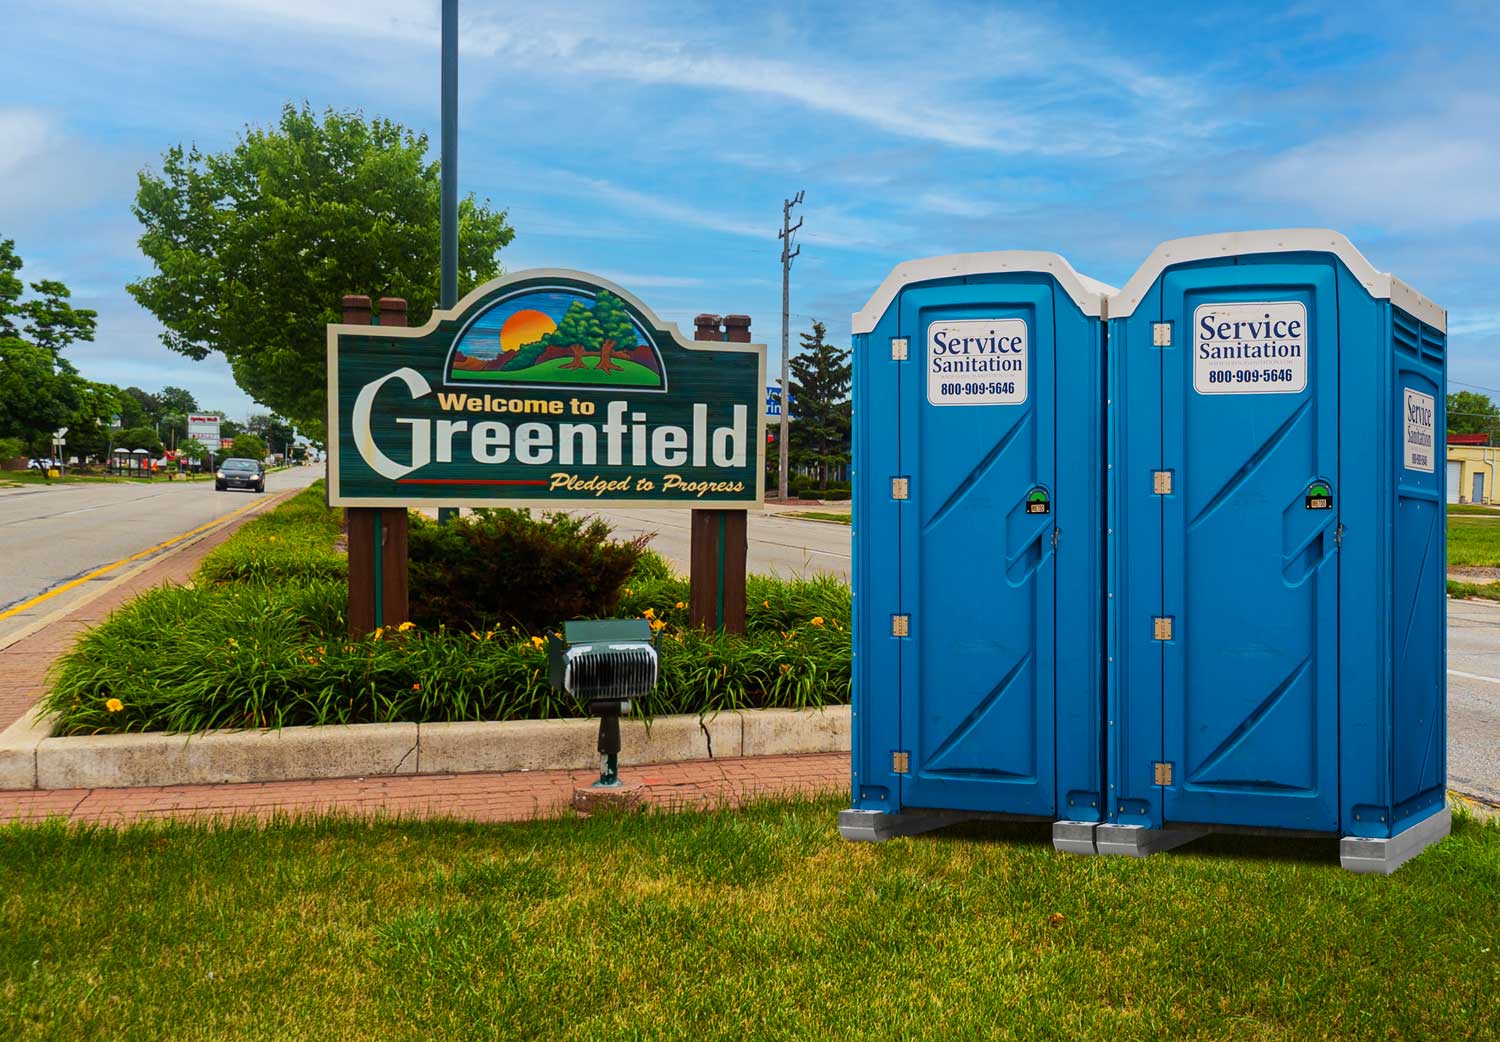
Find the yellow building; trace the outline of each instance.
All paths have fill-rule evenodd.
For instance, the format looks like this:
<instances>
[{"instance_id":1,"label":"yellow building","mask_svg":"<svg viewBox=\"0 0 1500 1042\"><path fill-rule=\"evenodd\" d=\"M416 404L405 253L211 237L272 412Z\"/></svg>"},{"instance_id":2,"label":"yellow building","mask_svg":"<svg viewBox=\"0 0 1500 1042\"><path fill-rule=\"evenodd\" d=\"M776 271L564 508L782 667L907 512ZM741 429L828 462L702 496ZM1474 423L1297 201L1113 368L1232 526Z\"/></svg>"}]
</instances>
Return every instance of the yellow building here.
<instances>
[{"instance_id":1,"label":"yellow building","mask_svg":"<svg viewBox=\"0 0 1500 1042\"><path fill-rule=\"evenodd\" d=\"M1449 435L1450 441L1446 446L1447 486L1447 499L1448 503L1479 504L1500 503L1500 495L1495 491L1500 480L1500 447L1483 444L1453 444L1452 438L1484 438L1485 436Z\"/></svg>"}]
</instances>

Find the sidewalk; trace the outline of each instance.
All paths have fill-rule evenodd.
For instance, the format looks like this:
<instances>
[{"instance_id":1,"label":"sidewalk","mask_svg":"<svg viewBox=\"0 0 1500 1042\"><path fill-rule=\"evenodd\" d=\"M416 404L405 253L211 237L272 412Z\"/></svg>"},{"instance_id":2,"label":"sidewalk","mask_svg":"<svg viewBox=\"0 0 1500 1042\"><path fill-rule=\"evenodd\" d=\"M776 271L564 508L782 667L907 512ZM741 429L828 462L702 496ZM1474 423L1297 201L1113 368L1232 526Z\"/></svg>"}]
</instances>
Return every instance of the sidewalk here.
<instances>
[{"instance_id":1,"label":"sidewalk","mask_svg":"<svg viewBox=\"0 0 1500 1042\"><path fill-rule=\"evenodd\" d=\"M62 817L74 822L113 825L160 818L231 818L264 820L276 815L327 812L415 817L450 817L483 822L521 821L570 813L573 788L593 783L596 771L539 771L479 774L400 776L250 784L197 785L148 788L0 791L0 823ZM747 798L792 794L821 795L848 790L849 758L845 753L695 761L628 768L621 773L625 781L643 784L647 804L672 810L732 806Z\"/></svg>"},{"instance_id":2,"label":"sidewalk","mask_svg":"<svg viewBox=\"0 0 1500 1042\"><path fill-rule=\"evenodd\" d=\"M54 660L71 647L81 632L102 622L109 614L144 591L168 582L186 583L206 555L229 538L245 522L284 501L300 489L266 496L263 504L195 540L163 551L164 556L146 559L145 566L126 577L106 575L97 580L107 591L0 650L0 731L17 721L44 693L46 676Z\"/></svg>"}]
</instances>

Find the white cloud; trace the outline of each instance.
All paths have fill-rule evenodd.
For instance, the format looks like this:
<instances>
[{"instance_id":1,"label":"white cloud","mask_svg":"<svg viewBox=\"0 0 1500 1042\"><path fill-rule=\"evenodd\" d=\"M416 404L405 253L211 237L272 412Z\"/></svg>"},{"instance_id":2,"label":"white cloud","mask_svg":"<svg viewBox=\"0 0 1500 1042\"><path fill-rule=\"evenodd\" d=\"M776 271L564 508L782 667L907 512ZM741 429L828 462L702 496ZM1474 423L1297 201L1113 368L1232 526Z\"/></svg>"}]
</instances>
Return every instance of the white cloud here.
<instances>
[{"instance_id":1,"label":"white cloud","mask_svg":"<svg viewBox=\"0 0 1500 1042\"><path fill-rule=\"evenodd\" d=\"M1391 120L1378 119L1355 130L1323 137L1285 151L1252 171L1246 180L1253 192L1273 199L1300 204L1329 217L1329 222L1358 221L1398 229L1451 228L1500 220L1500 191L1495 190L1500 162L1500 140L1493 129L1500 124L1500 101L1490 95L1455 99L1438 111Z\"/></svg>"}]
</instances>

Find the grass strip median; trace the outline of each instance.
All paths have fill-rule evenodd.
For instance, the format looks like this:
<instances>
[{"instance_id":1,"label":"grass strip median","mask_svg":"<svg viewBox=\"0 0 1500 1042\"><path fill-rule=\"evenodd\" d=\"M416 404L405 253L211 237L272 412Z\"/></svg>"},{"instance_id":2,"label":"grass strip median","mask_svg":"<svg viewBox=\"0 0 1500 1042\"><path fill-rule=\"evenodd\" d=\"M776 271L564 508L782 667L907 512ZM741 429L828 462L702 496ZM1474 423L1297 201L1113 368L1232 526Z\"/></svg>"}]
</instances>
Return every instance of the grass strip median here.
<instances>
[{"instance_id":1,"label":"grass strip median","mask_svg":"<svg viewBox=\"0 0 1500 1042\"><path fill-rule=\"evenodd\" d=\"M1042 826L977 825L880 845L842 843L833 830L838 801L760 803L735 812L600 817L502 826L312 819L268 825L12 826L0 829L1 1035L8 1039L512 1039L1085 1039L1447 1039L1487 1037L1500 1016L1500 828L1459 812L1453 836L1388 878L1343 873L1331 842L1222 836L1145 860L1056 855Z\"/></svg>"}]
</instances>

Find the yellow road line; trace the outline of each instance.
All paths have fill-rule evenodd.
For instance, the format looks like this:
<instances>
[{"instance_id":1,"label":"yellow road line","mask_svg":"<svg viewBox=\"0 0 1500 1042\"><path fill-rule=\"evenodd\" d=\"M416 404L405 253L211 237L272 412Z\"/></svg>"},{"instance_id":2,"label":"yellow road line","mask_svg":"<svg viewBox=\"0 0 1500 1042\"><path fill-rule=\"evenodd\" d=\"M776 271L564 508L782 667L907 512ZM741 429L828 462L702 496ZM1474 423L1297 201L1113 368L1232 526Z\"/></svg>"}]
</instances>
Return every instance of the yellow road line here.
<instances>
[{"instance_id":1,"label":"yellow road line","mask_svg":"<svg viewBox=\"0 0 1500 1042\"><path fill-rule=\"evenodd\" d=\"M51 598L68 591L124 565L151 555L202 532L221 525L250 510L267 504L260 502L252 502L212 521L144 550L101 567L70 581L53 588L33 598L0 613L0 621L23 612Z\"/></svg>"}]
</instances>

